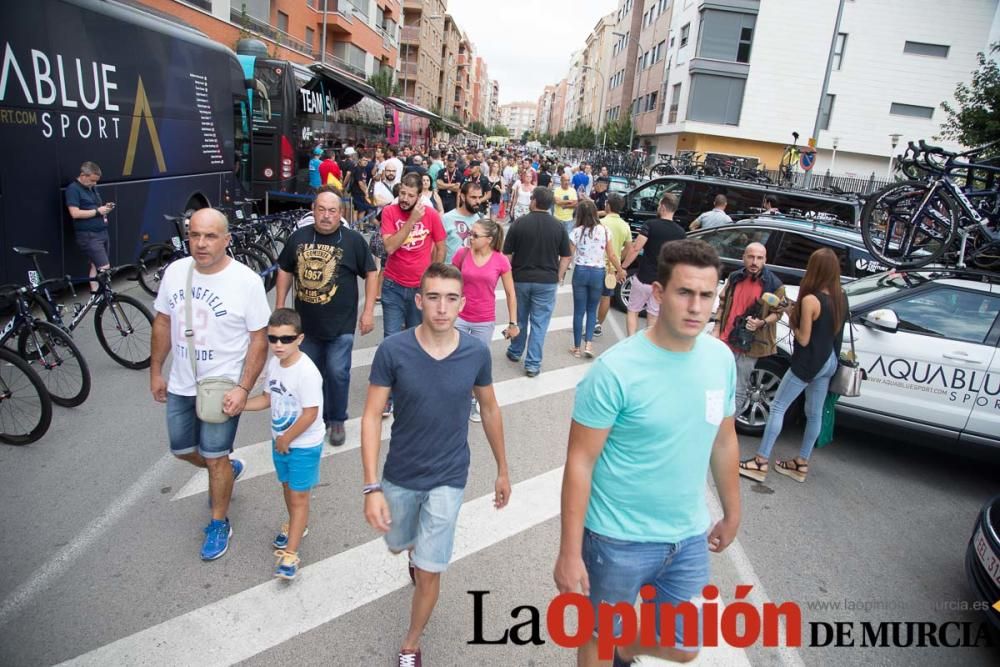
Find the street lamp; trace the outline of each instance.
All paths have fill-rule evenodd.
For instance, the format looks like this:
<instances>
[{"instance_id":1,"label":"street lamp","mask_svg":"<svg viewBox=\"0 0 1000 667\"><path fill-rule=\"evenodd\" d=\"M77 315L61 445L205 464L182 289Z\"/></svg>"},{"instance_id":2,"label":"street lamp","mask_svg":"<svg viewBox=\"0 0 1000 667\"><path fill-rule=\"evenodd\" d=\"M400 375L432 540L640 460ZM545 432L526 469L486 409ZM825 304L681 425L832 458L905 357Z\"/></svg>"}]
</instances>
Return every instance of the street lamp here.
<instances>
[{"instance_id":1,"label":"street lamp","mask_svg":"<svg viewBox=\"0 0 1000 667\"><path fill-rule=\"evenodd\" d=\"M832 147L833 151L830 169L831 174L835 170L835 165L836 155L839 143L839 137L835 136L832 140Z\"/></svg>"},{"instance_id":2,"label":"street lamp","mask_svg":"<svg viewBox=\"0 0 1000 667\"><path fill-rule=\"evenodd\" d=\"M634 114L632 112L635 103L634 99L635 85L635 80L634 80L630 98L630 111L629 115L630 123L630 139L628 149L631 152L634 139ZM619 37L623 37L636 44L638 53L641 55L643 50L641 43L636 40L631 34L612 31L612 35Z\"/></svg>"},{"instance_id":3,"label":"street lamp","mask_svg":"<svg viewBox=\"0 0 1000 667\"><path fill-rule=\"evenodd\" d=\"M889 165L887 175L887 179L892 179L892 174L895 150L897 146L902 135L898 133L893 133L889 135L891 143L892 149L889 160Z\"/></svg>"}]
</instances>

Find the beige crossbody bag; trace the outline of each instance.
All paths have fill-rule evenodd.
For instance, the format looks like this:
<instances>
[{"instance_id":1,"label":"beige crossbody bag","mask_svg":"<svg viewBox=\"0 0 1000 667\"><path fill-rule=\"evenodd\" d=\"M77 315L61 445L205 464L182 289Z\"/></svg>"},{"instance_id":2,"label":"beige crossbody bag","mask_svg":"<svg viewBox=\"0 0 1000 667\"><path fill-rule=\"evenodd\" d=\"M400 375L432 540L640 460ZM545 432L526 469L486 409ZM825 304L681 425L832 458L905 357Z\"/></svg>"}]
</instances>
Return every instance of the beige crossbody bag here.
<instances>
[{"instance_id":1,"label":"beige crossbody bag","mask_svg":"<svg viewBox=\"0 0 1000 667\"><path fill-rule=\"evenodd\" d=\"M192 261L186 280L185 303L185 315L188 328L184 332L193 376L196 383L196 414L199 420L208 423L224 423L231 418L223 410L224 397L227 393L237 386L236 382L226 377L210 377L198 380L196 358L196 353L193 340L194 334L192 327L192 309L191 300L193 276L195 265Z\"/></svg>"}]
</instances>

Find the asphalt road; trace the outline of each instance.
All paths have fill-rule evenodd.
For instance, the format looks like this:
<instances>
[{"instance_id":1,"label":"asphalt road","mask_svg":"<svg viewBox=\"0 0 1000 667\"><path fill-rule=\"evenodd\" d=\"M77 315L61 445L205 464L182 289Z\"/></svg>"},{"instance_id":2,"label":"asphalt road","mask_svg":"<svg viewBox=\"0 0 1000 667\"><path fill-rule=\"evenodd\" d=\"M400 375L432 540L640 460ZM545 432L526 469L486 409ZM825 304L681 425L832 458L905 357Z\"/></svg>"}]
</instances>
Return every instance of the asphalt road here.
<instances>
[{"instance_id":1,"label":"asphalt road","mask_svg":"<svg viewBox=\"0 0 1000 667\"><path fill-rule=\"evenodd\" d=\"M93 372L93 391L84 406L56 409L51 429L42 440L27 447L0 447L0 560L0 665L47 665L78 658L78 664L358 664L391 664L408 619L410 591L402 559L390 559L361 516L359 450L350 445L323 458L299 580L289 585L272 580L271 539L285 512L273 476L260 467L238 483L231 513L235 532L230 552L218 562L202 563L197 557L208 506L193 469L167 455L163 407L150 399L146 372L122 369L103 354L88 324L75 333ZM999 465L875 433L838 429L834 443L816 453L807 484L773 474L764 485L741 481L744 519L736 544L712 560L713 578L726 604L733 602L737 584L752 585L751 603L797 601L802 614L803 646L797 649L705 649L699 663L727 665L1000 665L1000 648L861 648L862 622L982 622L982 613L960 608L973 600L964 575L964 553L980 505L1000 489ZM529 382L503 355L504 343L493 342L494 376L501 393L514 493L511 506L499 513L485 506L495 471L481 428L471 424L472 465L454 563L444 577L441 598L423 642L425 665L572 665L573 652L555 645L546 629L546 608L556 592L550 578L558 543L558 488L576 381L588 363L566 354L571 332L564 327L548 334L542 376ZM474 644L474 598L468 591L482 591L482 638L495 641L511 626L531 619L527 606L538 608L540 644ZM811 647L811 623L853 622L854 647ZM236 446L260 454L269 424L264 413L243 416ZM369 368L361 364L353 370L349 415L359 417ZM625 319L618 313L595 345L600 352L614 343ZM779 458L796 452L800 430L791 426L775 448ZM380 320L374 333L356 340L355 350L373 348L380 338ZM562 292L555 317L572 315L571 296ZM757 439L740 437L744 457L755 451Z\"/></svg>"}]
</instances>

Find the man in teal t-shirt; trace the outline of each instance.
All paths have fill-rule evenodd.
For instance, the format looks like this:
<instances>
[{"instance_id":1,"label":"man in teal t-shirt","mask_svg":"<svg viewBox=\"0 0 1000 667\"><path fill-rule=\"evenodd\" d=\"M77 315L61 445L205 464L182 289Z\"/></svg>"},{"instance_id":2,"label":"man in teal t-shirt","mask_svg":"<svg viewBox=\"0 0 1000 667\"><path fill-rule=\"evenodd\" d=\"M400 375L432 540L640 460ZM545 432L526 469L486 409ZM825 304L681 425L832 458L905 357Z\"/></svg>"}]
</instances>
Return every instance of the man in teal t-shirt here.
<instances>
[{"instance_id":1,"label":"man in teal t-shirt","mask_svg":"<svg viewBox=\"0 0 1000 667\"><path fill-rule=\"evenodd\" d=\"M704 241L682 240L662 245L653 292L662 309L656 326L623 340L602 355L577 388L563 483L561 547L554 574L559 591L588 593L594 609L601 603L634 605L642 585L652 585L656 592L656 634L660 627L660 604L678 605L700 595L709 580L708 551L721 552L734 540L740 520L738 445L735 429L735 364L728 346L702 332L709 319L716 294L720 263L716 251ZM690 661L700 646L684 643L684 620L677 615L674 646L643 647L637 641L599 659L615 659L615 665L629 665L639 653L674 661ZM710 464L725 516L712 527L706 501L706 474ZM598 665L597 636L578 650L580 665ZM614 636L621 636L621 617L616 617Z\"/></svg>"}]
</instances>

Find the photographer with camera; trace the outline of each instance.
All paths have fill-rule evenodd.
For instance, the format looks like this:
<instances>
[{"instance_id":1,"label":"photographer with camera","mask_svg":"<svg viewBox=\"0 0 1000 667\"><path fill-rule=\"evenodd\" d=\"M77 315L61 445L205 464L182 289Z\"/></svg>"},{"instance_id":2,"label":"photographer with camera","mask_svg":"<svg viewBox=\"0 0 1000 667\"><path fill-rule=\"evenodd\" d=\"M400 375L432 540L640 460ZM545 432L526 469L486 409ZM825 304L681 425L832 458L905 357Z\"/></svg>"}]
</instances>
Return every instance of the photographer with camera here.
<instances>
[{"instance_id":1,"label":"photographer with camera","mask_svg":"<svg viewBox=\"0 0 1000 667\"><path fill-rule=\"evenodd\" d=\"M736 401L736 415L740 415L745 408L750 377L758 359L776 354L776 324L783 314L783 305L775 307L763 302L762 297L766 294L773 294L781 304L785 302L785 289L779 278L766 267L766 248L762 243L754 242L746 246L743 256L744 267L730 274L722 290L712 335L727 343L735 356L737 368Z\"/></svg>"}]
</instances>

